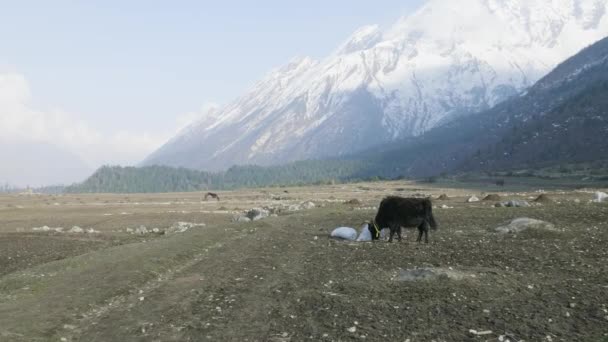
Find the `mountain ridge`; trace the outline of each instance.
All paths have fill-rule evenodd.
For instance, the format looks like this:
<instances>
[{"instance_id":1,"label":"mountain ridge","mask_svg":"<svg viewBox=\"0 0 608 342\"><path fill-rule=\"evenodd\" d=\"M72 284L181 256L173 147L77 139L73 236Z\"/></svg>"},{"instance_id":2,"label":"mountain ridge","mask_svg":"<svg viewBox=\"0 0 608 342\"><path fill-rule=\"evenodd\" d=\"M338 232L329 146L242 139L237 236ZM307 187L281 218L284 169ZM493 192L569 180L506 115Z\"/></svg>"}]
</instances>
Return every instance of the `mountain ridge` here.
<instances>
[{"instance_id":1,"label":"mountain ridge","mask_svg":"<svg viewBox=\"0 0 608 342\"><path fill-rule=\"evenodd\" d=\"M500 0L466 0L458 3L430 0L412 15L402 18L385 30L376 25L364 26L351 35L329 56L319 61L306 57L297 58L271 72L253 86L251 90L210 117L194 124L144 160L141 165L165 165L215 171L242 164L272 165L303 159L326 158L350 154L408 137L415 137L459 115L484 111L512 96L524 91L556 65L585 46L608 34L608 1L578 0L556 0L547 5L546 1Z\"/></svg>"}]
</instances>

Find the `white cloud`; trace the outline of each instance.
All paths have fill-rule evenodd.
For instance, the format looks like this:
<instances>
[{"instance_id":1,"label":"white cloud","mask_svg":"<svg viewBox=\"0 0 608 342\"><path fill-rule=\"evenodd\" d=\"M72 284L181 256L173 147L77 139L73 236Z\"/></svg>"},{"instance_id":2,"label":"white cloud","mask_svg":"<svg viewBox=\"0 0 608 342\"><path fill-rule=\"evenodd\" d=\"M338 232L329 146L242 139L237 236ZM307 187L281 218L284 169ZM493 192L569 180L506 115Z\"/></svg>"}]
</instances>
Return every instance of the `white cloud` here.
<instances>
[{"instance_id":1,"label":"white cloud","mask_svg":"<svg viewBox=\"0 0 608 342\"><path fill-rule=\"evenodd\" d=\"M35 109L31 104L31 94L26 78L17 73L0 73L0 140L11 142L26 142L49 143L67 150L78 156L92 167L96 167L105 164L123 164L132 165L138 162L169 139L174 132L169 130L165 134L155 135L144 132L137 132L121 131L108 134L104 134L76 116L62 111L43 111Z\"/></svg>"}]
</instances>

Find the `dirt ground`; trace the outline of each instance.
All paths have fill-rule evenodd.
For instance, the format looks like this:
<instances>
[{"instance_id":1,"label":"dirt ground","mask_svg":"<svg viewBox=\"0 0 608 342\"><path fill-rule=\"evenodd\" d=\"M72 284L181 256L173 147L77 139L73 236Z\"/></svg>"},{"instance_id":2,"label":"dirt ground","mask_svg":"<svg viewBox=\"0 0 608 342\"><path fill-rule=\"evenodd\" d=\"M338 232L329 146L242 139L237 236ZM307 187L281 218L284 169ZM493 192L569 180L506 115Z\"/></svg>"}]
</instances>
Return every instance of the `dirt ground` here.
<instances>
[{"instance_id":1,"label":"dirt ground","mask_svg":"<svg viewBox=\"0 0 608 342\"><path fill-rule=\"evenodd\" d=\"M608 203L590 203L594 189L546 192L551 201L525 208L494 208L495 201L465 202L471 194L481 199L489 193L498 193L503 200L517 199L530 201L538 195L537 189L469 188L447 189L405 182L381 182L373 183L293 188L258 189L219 193L221 201L202 201L200 193L133 195L0 195L0 341L457 341L608 341ZM415 243L415 232L409 229L403 242L356 243L329 239L329 233L338 226L359 227L364 220L372 219L379 201L386 195L437 197L445 193L450 199L433 201L439 230L431 232L430 245ZM529 230L516 234L497 234L492 229L520 216L553 222L558 231ZM445 270L459 276L416 281L400 281L400 271L424 267ZM284 208L277 215L252 222L233 222L233 215L254 207ZM155 233L133 234L138 227L165 229L179 222L199 224L182 233L166 234ZM285 208L307 201L315 202L315 208L294 211ZM67 233L74 225L82 228L84 232Z\"/></svg>"}]
</instances>

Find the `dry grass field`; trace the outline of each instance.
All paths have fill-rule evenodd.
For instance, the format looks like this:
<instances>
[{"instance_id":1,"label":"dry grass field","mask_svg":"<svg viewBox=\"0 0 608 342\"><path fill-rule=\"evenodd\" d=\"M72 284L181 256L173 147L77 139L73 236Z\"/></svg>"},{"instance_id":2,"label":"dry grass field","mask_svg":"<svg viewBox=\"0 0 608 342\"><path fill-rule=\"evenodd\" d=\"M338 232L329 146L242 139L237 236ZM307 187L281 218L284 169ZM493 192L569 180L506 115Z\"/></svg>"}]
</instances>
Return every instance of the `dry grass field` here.
<instances>
[{"instance_id":1,"label":"dry grass field","mask_svg":"<svg viewBox=\"0 0 608 342\"><path fill-rule=\"evenodd\" d=\"M483 199L485 193L497 193L503 200L517 199L531 202L538 194L533 186L525 190L467 187L443 189L437 185L402 182L367 183L297 188L275 188L219 192L221 201L202 201L202 193L138 194L20 195L0 195L0 341L434 341L608 341L608 203L591 203L592 190L550 190L546 195L553 200L523 208L494 208L495 201L465 202L471 194ZM404 242L347 242L330 239L328 234L339 225L359 228L362 222L372 218L381 199L387 195L432 196L439 230L431 232L430 245L414 243L416 232L408 229ZM520 216L553 222L556 231L534 229L515 234L498 234L492 229ZM232 222L235 215L255 207L271 207L277 214L254 222ZM402 281L400 272L418 268L441 270L448 275L417 281ZM315 208L295 210L302 202L313 201ZM183 232L171 232L178 222L189 229ZM440 194L448 194L448 200L435 200Z\"/></svg>"}]
</instances>

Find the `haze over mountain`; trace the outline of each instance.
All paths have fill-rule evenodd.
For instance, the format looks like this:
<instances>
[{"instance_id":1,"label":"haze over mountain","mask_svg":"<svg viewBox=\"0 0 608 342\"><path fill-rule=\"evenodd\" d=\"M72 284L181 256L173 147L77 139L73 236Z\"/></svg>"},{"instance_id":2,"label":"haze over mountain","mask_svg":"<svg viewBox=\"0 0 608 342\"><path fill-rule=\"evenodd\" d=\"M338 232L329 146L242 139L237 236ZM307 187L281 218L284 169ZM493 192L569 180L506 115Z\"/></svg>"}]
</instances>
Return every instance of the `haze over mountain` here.
<instances>
[{"instance_id":1,"label":"haze over mountain","mask_svg":"<svg viewBox=\"0 0 608 342\"><path fill-rule=\"evenodd\" d=\"M483 111L527 89L559 63L584 47L608 35L608 1L580 0L478 0L450 1L430 0L420 10L385 29L374 25L362 27L325 59L317 61L307 57L296 58L271 72L247 93L222 109L210 113L200 121L188 127L145 160L142 165L160 164L210 170L224 169L234 164L253 164L268 165L296 160L346 155L381 144L418 135L459 115Z\"/></svg>"},{"instance_id":2,"label":"haze over mountain","mask_svg":"<svg viewBox=\"0 0 608 342\"><path fill-rule=\"evenodd\" d=\"M40 142L19 142L5 141L0 138L0 161L2 170L0 172L0 186L6 183L11 186L24 188L28 186L37 187L53 184L63 184L68 185L78 181L82 181L95 170L89 166L77 156L66 150L48 143Z\"/></svg>"}]
</instances>

